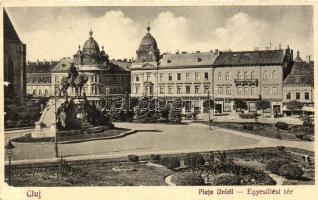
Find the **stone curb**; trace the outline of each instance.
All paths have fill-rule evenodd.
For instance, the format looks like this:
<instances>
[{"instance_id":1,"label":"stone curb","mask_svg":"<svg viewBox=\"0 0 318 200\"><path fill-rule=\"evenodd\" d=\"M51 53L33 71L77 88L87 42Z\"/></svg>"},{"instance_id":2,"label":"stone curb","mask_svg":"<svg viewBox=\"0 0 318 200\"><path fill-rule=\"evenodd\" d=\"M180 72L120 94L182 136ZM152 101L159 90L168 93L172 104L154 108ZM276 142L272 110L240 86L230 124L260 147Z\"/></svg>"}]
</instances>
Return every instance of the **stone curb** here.
<instances>
[{"instance_id":1,"label":"stone curb","mask_svg":"<svg viewBox=\"0 0 318 200\"><path fill-rule=\"evenodd\" d=\"M99 140L103 140L112 139L121 138L126 136L137 132L137 130L131 130L127 131L118 135L114 136L106 137L92 138L80 139L64 141L58 142L58 144L62 144L77 143L90 141Z\"/></svg>"}]
</instances>

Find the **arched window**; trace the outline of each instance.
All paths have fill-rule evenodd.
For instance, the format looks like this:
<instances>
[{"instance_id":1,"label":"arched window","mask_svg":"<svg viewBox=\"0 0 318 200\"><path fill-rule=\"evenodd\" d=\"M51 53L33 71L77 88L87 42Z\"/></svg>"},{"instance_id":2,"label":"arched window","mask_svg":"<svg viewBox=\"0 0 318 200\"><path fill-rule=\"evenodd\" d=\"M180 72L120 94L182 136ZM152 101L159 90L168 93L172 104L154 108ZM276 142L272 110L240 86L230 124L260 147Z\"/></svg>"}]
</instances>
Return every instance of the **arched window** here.
<instances>
[{"instance_id":1,"label":"arched window","mask_svg":"<svg viewBox=\"0 0 318 200\"><path fill-rule=\"evenodd\" d=\"M253 70L251 73L251 79L255 79L255 75Z\"/></svg>"},{"instance_id":2,"label":"arched window","mask_svg":"<svg viewBox=\"0 0 318 200\"><path fill-rule=\"evenodd\" d=\"M272 73L272 79L275 79L276 77L276 73L275 69Z\"/></svg>"},{"instance_id":3,"label":"arched window","mask_svg":"<svg viewBox=\"0 0 318 200\"><path fill-rule=\"evenodd\" d=\"M249 77L248 72L245 72L244 75L244 79L249 79Z\"/></svg>"},{"instance_id":4,"label":"arched window","mask_svg":"<svg viewBox=\"0 0 318 200\"><path fill-rule=\"evenodd\" d=\"M242 73L240 72L238 72L238 79L242 79Z\"/></svg>"},{"instance_id":5,"label":"arched window","mask_svg":"<svg viewBox=\"0 0 318 200\"><path fill-rule=\"evenodd\" d=\"M218 80L222 80L223 78L221 72L219 72L218 75Z\"/></svg>"},{"instance_id":6,"label":"arched window","mask_svg":"<svg viewBox=\"0 0 318 200\"><path fill-rule=\"evenodd\" d=\"M264 79L267 80L269 79L269 74L266 70L264 73Z\"/></svg>"},{"instance_id":7,"label":"arched window","mask_svg":"<svg viewBox=\"0 0 318 200\"><path fill-rule=\"evenodd\" d=\"M227 72L226 75L226 80L230 80L231 79L231 75L230 72Z\"/></svg>"}]
</instances>

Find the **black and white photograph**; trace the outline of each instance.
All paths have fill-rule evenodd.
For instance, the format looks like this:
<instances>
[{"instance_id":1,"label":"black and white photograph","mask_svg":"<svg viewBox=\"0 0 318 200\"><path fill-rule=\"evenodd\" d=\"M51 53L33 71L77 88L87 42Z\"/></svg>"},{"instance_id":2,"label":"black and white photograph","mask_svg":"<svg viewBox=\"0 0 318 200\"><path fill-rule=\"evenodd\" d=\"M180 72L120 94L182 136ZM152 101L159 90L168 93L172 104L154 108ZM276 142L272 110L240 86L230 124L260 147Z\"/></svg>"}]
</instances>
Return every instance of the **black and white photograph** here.
<instances>
[{"instance_id":1,"label":"black and white photograph","mask_svg":"<svg viewBox=\"0 0 318 200\"><path fill-rule=\"evenodd\" d=\"M238 192L231 186L243 186L247 187L264 186L271 188L266 190L242 189L242 193L253 196L267 193L270 199L277 191L286 195L286 191L274 189L278 186L300 186L315 185L314 72L314 5L227 5L187 6L33 6L3 6L3 85L4 163L4 181L10 188L43 187L146 186L199 186L196 195L234 195ZM27 199L45 199L40 189L33 189L23 195ZM218 186L222 189L207 190Z\"/></svg>"}]
</instances>

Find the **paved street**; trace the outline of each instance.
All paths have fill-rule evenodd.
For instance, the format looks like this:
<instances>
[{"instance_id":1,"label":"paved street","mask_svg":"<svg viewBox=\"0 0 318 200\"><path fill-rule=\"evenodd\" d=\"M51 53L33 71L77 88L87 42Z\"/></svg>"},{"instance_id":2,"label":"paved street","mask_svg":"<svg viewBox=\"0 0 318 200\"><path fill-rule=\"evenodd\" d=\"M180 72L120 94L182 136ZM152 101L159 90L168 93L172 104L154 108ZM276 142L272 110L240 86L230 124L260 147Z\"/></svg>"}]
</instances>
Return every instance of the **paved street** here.
<instances>
[{"instance_id":1,"label":"paved street","mask_svg":"<svg viewBox=\"0 0 318 200\"><path fill-rule=\"evenodd\" d=\"M213 127L213 130L209 130L207 125L195 123L187 125L146 124L126 123L115 123L117 127L129 128L140 130L137 133L123 138L108 140L102 140L70 144L59 144L59 153L70 159L85 159L127 156L129 154L139 154L137 155L156 153L167 153L190 152L198 151L221 150L273 146L285 145L283 146L297 147L309 150L314 150L314 142L292 141L285 141L248 134L221 128ZM54 144L50 143L13 143L16 147L13 160L46 159L50 159L54 158ZM13 136L7 133L6 139Z\"/></svg>"}]
</instances>

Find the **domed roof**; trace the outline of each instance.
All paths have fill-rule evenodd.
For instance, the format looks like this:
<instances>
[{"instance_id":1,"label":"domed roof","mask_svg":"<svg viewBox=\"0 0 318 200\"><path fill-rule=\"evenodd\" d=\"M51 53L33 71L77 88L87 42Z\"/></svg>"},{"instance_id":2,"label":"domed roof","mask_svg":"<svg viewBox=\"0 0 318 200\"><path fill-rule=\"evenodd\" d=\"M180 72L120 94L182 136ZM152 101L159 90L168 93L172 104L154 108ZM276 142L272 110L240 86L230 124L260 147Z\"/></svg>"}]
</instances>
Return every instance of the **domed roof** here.
<instances>
[{"instance_id":1,"label":"domed roof","mask_svg":"<svg viewBox=\"0 0 318 200\"><path fill-rule=\"evenodd\" d=\"M93 36L93 32L92 30L88 33L90 34L90 38L84 43L83 50L83 54L98 54L100 51L98 43L93 39L92 34Z\"/></svg>"},{"instance_id":2,"label":"domed roof","mask_svg":"<svg viewBox=\"0 0 318 200\"><path fill-rule=\"evenodd\" d=\"M147 50L151 49L154 50L158 49L156 40L155 39L149 32L150 31L150 27L148 25L147 30L148 32L142 39L139 46L139 49L143 49Z\"/></svg>"}]
</instances>

